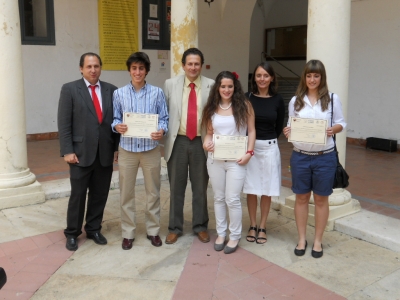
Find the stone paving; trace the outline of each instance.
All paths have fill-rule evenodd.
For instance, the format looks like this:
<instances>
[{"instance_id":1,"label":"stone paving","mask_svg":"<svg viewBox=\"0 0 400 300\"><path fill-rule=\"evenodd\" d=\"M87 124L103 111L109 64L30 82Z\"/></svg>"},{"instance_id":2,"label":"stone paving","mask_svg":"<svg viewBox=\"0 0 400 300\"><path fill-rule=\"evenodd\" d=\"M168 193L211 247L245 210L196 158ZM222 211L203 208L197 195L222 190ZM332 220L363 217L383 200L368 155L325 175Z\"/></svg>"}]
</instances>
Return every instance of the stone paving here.
<instances>
[{"instance_id":1,"label":"stone paving","mask_svg":"<svg viewBox=\"0 0 400 300\"><path fill-rule=\"evenodd\" d=\"M164 245L159 248L152 247L145 237L143 210L144 191L140 174L137 181L138 233L132 251L121 250L118 172L113 175L112 187L105 213L103 231L109 242L107 246L98 246L90 240L86 241L85 234L80 236L78 252L66 251L63 233L69 190L68 167L58 155L58 140L53 140L28 143L28 156L29 166L45 190L47 200L44 204L0 210L0 265L6 269L9 281L0 292L0 299L111 299L115 298L130 299L342 299L400 299L400 289L398 285L400 278L399 254L400 250L400 216L399 195L400 158L398 154L364 149L358 146L348 145L346 153L346 168L351 175L351 184L348 190L360 201L363 210L359 213L335 221L335 231L326 232L324 238L324 257L317 260L311 257L309 247L304 257L296 257L293 253L297 235L294 221L280 215L279 209L286 196L290 195L290 173L288 167L291 150L290 144L281 138L279 142L282 159L282 190L280 198L275 198L267 224L268 243L264 245L245 242L246 231L249 225L246 202L243 197L243 230L239 250L231 255L214 252L212 243L216 236L211 187L209 193L210 231L212 238L211 243L203 244L191 233L191 193L187 193L185 212L185 234L173 245ZM169 189L165 169L162 173L162 239L166 237L169 206ZM308 240L312 242L313 228L308 227Z\"/></svg>"},{"instance_id":2,"label":"stone paving","mask_svg":"<svg viewBox=\"0 0 400 300\"><path fill-rule=\"evenodd\" d=\"M215 222L212 198L212 188L208 189L211 243L201 244L191 231L191 197L189 184L186 196L184 234L175 245L164 245L159 248L153 247L146 238L144 224L144 200L145 194L143 184L136 187L137 203L137 235L132 249L125 252L121 248L119 189L111 190L106 208L102 233L109 239L106 246L96 245L83 234L79 237L79 249L74 253L66 250L62 230L65 226L66 210L68 198L49 200L42 204L0 210L0 262L9 276L9 281L0 292L0 299L196 299L389 299L400 299L400 253L373 244L336 231L326 232L324 236L324 256L320 259L311 258L309 246L305 257L296 257L293 252L297 235L294 221L281 216L277 210L271 209L267 224L268 242L264 245L246 242L245 238L249 224L246 202L242 197L243 215L243 231L239 249L236 253L228 255L214 252L212 242L215 238ZM161 236L164 242L167 231L169 204L169 182L164 180L162 184L161 203ZM273 209L279 207L278 203L292 192L283 186L280 199L274 199ZM308 227L308 241L312 241L314 227Z\"/></svg>"}]
</instances>

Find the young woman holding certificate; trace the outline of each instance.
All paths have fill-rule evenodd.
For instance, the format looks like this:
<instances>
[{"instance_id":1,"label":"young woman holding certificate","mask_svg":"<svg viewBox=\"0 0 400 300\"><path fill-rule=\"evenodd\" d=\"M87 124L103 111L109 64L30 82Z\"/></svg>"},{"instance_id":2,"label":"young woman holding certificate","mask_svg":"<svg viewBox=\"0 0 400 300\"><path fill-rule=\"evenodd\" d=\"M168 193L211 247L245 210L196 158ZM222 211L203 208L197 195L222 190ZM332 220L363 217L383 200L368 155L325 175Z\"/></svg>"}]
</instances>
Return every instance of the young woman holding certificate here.
<instances>
[{"instance_id":1,"label":"young woman holding certificate","mask_svg":"<svg viewBox=\"0 0 400 300\"><path fill-rule=\"evenodd\" d=\"M274 69L268 62L264 62L257 65L253 73L251 81L251 92L246 94L252 104L255 114L256 141L254 150L255 154L247 166L247 172L243 190L247 195L247 203L250 220L250 227L246 240L249 242L255 242L258 244L263 244L267 242L266 229L266 223L271 203L271 196L279 196L281 184L281 159L277 139L282 132L284 119L285 109L283 98L277 92L277 86ZM260 224L257 230L257 195L261 195L260 204L260 209L261 213Z\"/></svg>"},{"instance_id":2,"label":"young woman holding certificate","mask_svg":"<svg viewBox=\"0 0 400 300\"><path fill-rule=\"evenodd\" d=\"M300 256L304 255L307 247L306 230L308 215L308 205L312 191L315 205L315 235L311 254L315 258L322 258L323 252L322 239L329 215L329 204L328 199L332 191L337 161L334 149L334 141L332 136L342 131L346 126L339 98L336 94L332 94L328 90L325 68L320 60L310 60L305 67L296 94L289 103L289 118L291 117L327 120L326 138L326 144L318 144L299 142L292 142L294 147L290 162L292 175L292 190L296 194L295 209L295 216L298 233L298 243L294 250L295 255ZM283 131L286 138L291 135L290 118L287 126ZM333 117L331 126L332 106L331 99L333 99Z\"/></svg>"},{"instance_id":3,"label":"young woman holding certificate","mask_svg":"<svg viewBox=\"0 0 400 300\"><path fill-rule=\"evenodd\" d=\"M207 133L204 139L203 148L209 152L207 163L208 171L214 193L214 206L216 218L216 227L218 235L213 248L217 251L224 250L225 254L233 253L237 249L239 241L241 237L242 225L242 211L240 199L240 195L246 175L246 165L254 154L255 131L254 120L254 114L252 106L245 96L238 78L237 74L227 71L222 71L216 78L215 83L211 90L207 103L203 111L202 122L202 128L206 129ZM247 130L247 152L240 153L234 160L221 160L217 157L213 157L214 148L213 135L233 136L246 136ZM229 240L225 247L225 240L227 228L228 229L226 207L228 207L230 221L229 226L230 233Z\"/></svg>"}]
</instances>

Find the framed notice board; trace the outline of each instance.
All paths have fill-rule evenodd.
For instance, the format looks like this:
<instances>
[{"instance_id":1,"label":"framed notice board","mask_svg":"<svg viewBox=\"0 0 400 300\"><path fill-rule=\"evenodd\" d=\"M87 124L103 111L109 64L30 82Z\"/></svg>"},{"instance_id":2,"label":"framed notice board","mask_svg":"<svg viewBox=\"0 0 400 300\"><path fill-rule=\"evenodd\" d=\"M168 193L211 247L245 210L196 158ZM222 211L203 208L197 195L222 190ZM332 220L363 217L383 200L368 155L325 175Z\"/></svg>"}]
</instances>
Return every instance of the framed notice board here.
<instances>
[{"instance_id":1,"label":"framed notice board","mask_svg":"<svg viewBox=\"0 0 400 300\"><path fill-rule=\"evenodd\" d=\"M276 28L272 28L266 29L265 48L265 52L276 59L285 60L306 60L307 44L307 25L299 25L301 26L280 27ZM266 59L269 60L268 56Z\"/></svg>"},{"instance_id":2,"label":"framed notice board","mask_svg":"<svg viewBox=\"0 0 400 300\"><path fill-rule=\"evenodd\" d=\"M142 0L142 49L170 50L171 22L171 0Z\"/></svg>"}]
</instances>

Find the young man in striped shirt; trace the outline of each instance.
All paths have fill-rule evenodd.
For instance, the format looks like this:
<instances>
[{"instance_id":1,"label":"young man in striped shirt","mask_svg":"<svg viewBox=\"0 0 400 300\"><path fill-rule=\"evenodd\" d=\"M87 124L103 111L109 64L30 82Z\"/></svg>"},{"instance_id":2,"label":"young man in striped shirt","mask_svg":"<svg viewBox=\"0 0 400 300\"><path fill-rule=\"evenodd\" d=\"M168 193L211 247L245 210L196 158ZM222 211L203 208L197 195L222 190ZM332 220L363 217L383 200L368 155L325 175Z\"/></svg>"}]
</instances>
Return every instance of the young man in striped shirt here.
<instances>
[{"instance_id":1,"label":"young man in striped shirt","mask_svg":"<svg viewBox=\"0 0 400 300\"><path fill-rule=\"evenodd\" d=\"M164 94L162 89L146 83L145 79L150 69L150 61L148 55L142 52L135 52L128 59L126 64L131 77L131 82L115 91L113 96L114 106L114 120L112 124L112 129L121 134L118 157L121 212L122 242L122 249L127 250L132 249L132 244L135 238L135 186L138 169L140 164L143 172L146 194L145 217L147 236L153 246L159 247L163 244L159 236L160 224L160 182L161 156L159 146L159 140L167 133L169 117ZM158 130L151 133L148 138L124 137L124 133L128 130L128 125L123 123L123 113L158 114Z\"/></svg>"}]
</instances>

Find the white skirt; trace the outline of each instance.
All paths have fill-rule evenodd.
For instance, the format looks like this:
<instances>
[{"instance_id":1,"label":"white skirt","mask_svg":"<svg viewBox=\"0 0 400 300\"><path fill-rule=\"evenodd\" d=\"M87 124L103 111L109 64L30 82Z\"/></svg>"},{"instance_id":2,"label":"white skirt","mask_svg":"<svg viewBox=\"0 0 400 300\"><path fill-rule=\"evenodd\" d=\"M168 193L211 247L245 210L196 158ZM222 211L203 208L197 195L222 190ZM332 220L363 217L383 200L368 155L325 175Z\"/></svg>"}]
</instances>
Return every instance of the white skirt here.
<instances>
[{"instance_id":1,"label":"white skirt","mask_svg":"<svg viewBox=\"0 0 400 300\"><path fill-rule=\"evenodd\" d=\"M280 196L281 178L281 159L277 139L273 139L271 140L256 140L254 151L255 153L247 165L247 171L243 189L243 193L250 194L272 196Z\"/></svg>"}]
</instances>

